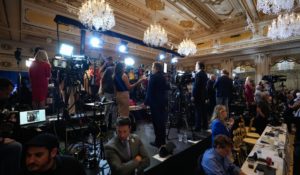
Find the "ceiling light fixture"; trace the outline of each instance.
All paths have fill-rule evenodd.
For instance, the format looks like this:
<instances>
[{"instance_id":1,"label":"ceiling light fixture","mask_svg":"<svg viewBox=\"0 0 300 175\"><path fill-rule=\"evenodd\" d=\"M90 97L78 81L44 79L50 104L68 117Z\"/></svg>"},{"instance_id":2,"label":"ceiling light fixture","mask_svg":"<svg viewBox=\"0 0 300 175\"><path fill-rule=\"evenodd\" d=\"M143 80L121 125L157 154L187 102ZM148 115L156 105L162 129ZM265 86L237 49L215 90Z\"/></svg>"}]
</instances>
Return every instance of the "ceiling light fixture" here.
<instances>
[{"instance_id":1,"label":"ceiling light fixture","mask_svg":"<svg viewBox=\"0 0 300 175\"><path fill-rule=\"evenodd\" d=\"M273 20L271 25L270 26L269 24L267 37L271 38L272 40L281 39L285 39L292 36L299 36L300 34L300 14L290 13L292 14L285 13L287 14L281 15L280 15L275 19Z\"/></svg>"},{"instance_id":2,"label":"ceiling light fixture","mask_svg":"<svg viewBox=\"0 0 300 175\"><path fill-rule=\"evenodd\" d=\"M179 44L178 49L178 53L185 56L193 55L197 52L197 48L194 42L190 39L185 39Z\"/></svg>"},{"instance_id":3,"label":"ceiling light fixture","mask_svg":"<svg viewBox=\"0 0 300 175\"><path fill-rule=\"evenodd\" d=\"M151 46L160 47L164 45L164 44L168 42L167 34L164 28L162 27L158 24L152 24L154 25L150 25L144 33L144 37L143 39L144 43Z\"/></svg>"},{"instance_id":4,"label":"ceiling light fixture","mask_svg":"<svg viewBox=\"0 0 300 175\"><path fill-rule=\"evenodd\" d=\"M294 6L294 0L257 0L257 10L260 11L261 11L266 14L277 14L282 11L286 11L290 12Z\"/></svg>"},{"instance_id":5,"label":"ceiling light fixture","mask_svg":"<svg viewBox=\"0 0 300 175\"><path fill-rule=\"evenodd\" d=\"M105 0L87 0L82 6L79 10L79 20L90 29L92 29L104 31L109 30L115 26L115 20L114 16L113 11L108 3L105 2Z\"/></svg>"}]
</instances>

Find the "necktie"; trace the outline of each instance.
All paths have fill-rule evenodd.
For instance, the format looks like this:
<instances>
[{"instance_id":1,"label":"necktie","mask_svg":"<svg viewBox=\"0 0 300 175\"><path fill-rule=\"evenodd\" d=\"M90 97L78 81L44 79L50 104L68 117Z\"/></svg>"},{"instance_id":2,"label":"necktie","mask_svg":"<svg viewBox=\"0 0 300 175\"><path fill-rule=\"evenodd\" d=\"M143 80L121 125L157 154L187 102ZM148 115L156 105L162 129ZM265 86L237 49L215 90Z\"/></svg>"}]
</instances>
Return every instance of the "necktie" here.
<instances>
[{"instance_id":1,"label":"necktie","mask_svg":"<svg viewBox=\"0 0 300 175\"><path fill-rule=\"evenodd\" d=\"M126 147L128 156L131 160L131 152L130 147L129 140L126 140Z\"/></svg>"}]
</instances>

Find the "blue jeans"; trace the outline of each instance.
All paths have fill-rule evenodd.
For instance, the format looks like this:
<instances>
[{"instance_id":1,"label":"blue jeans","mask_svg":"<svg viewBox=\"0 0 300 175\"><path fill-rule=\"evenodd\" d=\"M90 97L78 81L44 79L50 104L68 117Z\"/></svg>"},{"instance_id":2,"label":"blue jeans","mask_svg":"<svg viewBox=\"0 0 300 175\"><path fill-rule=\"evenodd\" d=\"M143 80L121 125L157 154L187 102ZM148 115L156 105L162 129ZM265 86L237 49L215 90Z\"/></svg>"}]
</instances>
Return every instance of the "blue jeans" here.
<instances>
[{"instance_id":1,"label":"blue jeans","mask_svg":"<svg viewBox=\"0 0 300 175\"><path fill-rule=\"evenodd\" d=\"M18 142L14 141L14 142L7 144L0 144L0 174L3 175L16 175L18 174L20 169L20 165L22 149L22 145Z\"/></svg>"}]
</instances>

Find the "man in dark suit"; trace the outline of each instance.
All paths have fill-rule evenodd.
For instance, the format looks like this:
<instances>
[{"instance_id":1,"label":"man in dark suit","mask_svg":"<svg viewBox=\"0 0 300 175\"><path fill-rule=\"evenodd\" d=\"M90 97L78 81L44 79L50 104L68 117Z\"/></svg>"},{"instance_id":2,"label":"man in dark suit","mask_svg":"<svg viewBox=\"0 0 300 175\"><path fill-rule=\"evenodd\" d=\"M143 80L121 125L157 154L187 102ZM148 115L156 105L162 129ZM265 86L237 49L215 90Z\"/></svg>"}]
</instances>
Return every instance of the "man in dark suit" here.
<instances>
[{"instance_id":1,"label":"man in dark suit","mask_svg":"<svg viewBox=\"0 0 300 175\"><path fill-rule=\"evenodd\" d=\"M216 94L215 90L214 85L216 78L216 77L213 73L212 75L211 73L210 78L207 83L208 101L209 99L208 113L209 117L211 117L213 113L214 108L216 104Z\"/></svg>"},{"instance_id":2,"label":"man in dark suit","mask_svg":"<svg viewBox=\"0 0 300 175\"><path fill-rule=\"evenodd\" d=\"M150 159L147 152L138 136L134 134L130 134L130 119L128 118L118 117L116 124L117 135L113 138L104 146L105 154L106 159L111 169L112 175L128 175L139 174L143 174L143 170L150 165Z\"/></svg>"},{"instance_id":3,"label":"man in dark suit","mask_svg":"<svg viewBox=\"0 0 300 175\"><path fill-rule=\"evenodd\" d=\"M205 102L207 99L207 91L206 87L208 79L207 75L205 71L205 66L203 63L197 62L196 63L195 69L196 71L195 80L193 84L192 95L191 100L194 102L195 106L195 131L200 131L202 127L205 131L208 127L207 116L207 113L205 107Z\"/></svg>"},{"instance_id":4,"label":"man in dark suit","mask_svg":"<svg viewBox=\"0 0 300 175\"><path fill-rule=\"evenodd\" d=\"M216 90L216 104L219 105L225 105L227 109L228 112L230 112L228 105L229 99L231 97L232 93L233 86L233 82L231 78L229 78L229 72L223 68L221 77L219 77L216 81L214 85L214 87Z\"/></svg>"},{"instance_id":5,"label":"man in dark suit","mask_svg":"<svg viewBox=\"0 0 300 175\"><path fill-rule=\"evenodd\" d=\"M152 66L152 74L149 81L146 97L145 101L145 105L151 106L150 107L152 120L155 134L155 142L150 142L151 145L156 147L160 147L160 146L165 144L166 143L165 139L166 139L166 125L167 116L166 112L167 102L167 92L168 88L166 80L165 76L164 78L163 68L162 64L158 62L154 62Z\"/></svg>"}]
</instances>

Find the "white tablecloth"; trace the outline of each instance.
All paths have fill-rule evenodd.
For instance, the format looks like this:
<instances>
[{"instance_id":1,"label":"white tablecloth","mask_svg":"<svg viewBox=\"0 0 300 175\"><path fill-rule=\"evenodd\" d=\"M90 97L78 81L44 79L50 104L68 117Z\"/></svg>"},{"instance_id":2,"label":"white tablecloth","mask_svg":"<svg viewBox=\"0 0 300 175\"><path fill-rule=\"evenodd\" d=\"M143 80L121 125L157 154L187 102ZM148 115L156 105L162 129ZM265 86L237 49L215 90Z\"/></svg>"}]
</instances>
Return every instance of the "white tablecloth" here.
<instances>
[{"instance_id":1,"label":"white tablecloth","mask_svg":"<svg viewBox=\"0 0 300 175\"><path fill-rule=\"evenodd\" d=\"M289 166L288 159L289 161L288 152L288 146L287 148L288 143L287 128L286 124L283 124L283 125L279 127L267 126L261 136L257 141L255 145L249 155L250 156L254 156L252 155L256 152L258 156L258 158L262 158L265 159L269 156L275 164L271 166L276 169L276 175L285 175L288 171L288 164ZM258 174L254 171L258 163L262 164L266 164L257 160L254 164L254 168L252 169L248 167L248 161L246 160L242 166L242 170L245 174L250 175L254 175ZM279 133L277 137L273 137L265 135L265 133L272 131L274 132L275 129L279 129L284 132L280 133ZM282 159L280 156L279 158L278 150L282 150ZM270 143L269 144L260 142L262 141ZM257 153L260 149L261 153Z\"/></svg>"}]
</instances>

